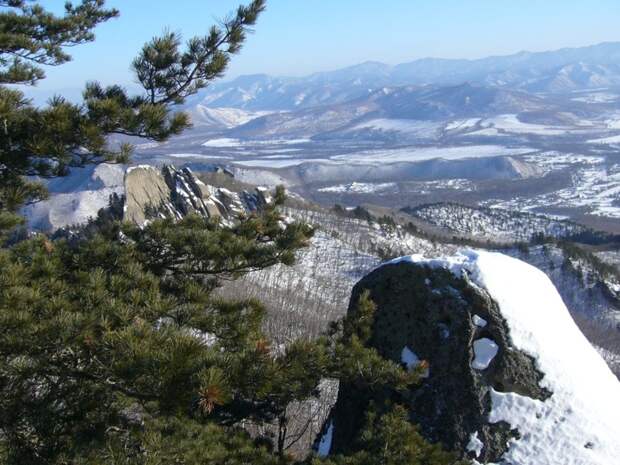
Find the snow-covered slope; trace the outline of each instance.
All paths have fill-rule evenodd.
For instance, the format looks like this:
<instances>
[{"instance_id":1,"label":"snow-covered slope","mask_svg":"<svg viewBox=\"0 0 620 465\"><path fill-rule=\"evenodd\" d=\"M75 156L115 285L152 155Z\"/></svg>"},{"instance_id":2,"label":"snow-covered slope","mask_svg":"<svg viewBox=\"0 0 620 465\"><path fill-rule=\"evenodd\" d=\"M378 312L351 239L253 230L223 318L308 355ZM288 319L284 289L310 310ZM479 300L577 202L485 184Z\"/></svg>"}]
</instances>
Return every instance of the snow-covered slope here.
<instances>
[{"instance_id":1,"label":"snow-covered slope","mask_svg":"<svg viewBox=\"0 0 620 465\"><path fill-rule=\"evenodd\" d=\"M500 463L515 465L607 465L620 463L620 384L603 360L574 323L559 294L545 274L528 264L501 254L478 251L467 251L451 257L428 259L416 255L398 259L432 267L447 269L459 277L465 274L478 286L486 290L497 303L510 331L510 337L515 348L533 357L539 370L544 375L540 384L552 393L545 401L532 399L513 392L490 391L492 406L489 423L505 422L519 430L520 438L512 440Z\"/></svg>"},{"instance_id":2,"label":"snow-covered slope","mask_svg":"<svg viewBox=\"0 0 620 465\"><path fill-rule=\"evenodd\" d=\"M445 253L454 249L408 233L400 227L395 228L350 218L340 217L328 211L292 208L286 208L282 211L289 219L314 225L317 230L309 246L298 253L297 260L293 266L277 265L245 276L237 281L226 283L222 291L230 296L259 298L270 309L267 315L266 328L270 336L279 341L293 340L300 337L319 336L326 331L329 323L343 317L352 287L361 278L379 265L386 256L392 257L415 252L423 252L430 256Z\"/></svg>"},{"instance_id":3,"label":"snow-covered slope","mask_svg":"<svg viewBox=\"0 0 620 465\"><path fill-rule=\"evenodd\" d=\"M209 126L214 128L227 129L235 127L246 123L256 118L266 115L269 112L250 112L235 108L211 108L201 104L198 104L188 109L194 127L195 126Z\"/></svg>"},{"instance_id":4,"label":"snow-covered slope","mask_svg":"<svg viewBox=\"0 0 620 465\"><path fill-rule=\"evenodd\" d=\"M620 324L620 284L617 277L612 274L607 274L597 268L595 263L585 257L574 257L568 251L557 245L549 244L537 246L531 246L527 251L519 248L504 249L502 252L526 262L544 272L552 282L560 294L566 306L573 315L586 319L606 327L615 328Z\"/></svg>"},{"instance_id":5,"label":"snow-covered slope","mask_svg":"<svg viewBox=\"0 0 620 465\"><path fill-rule=\"evenodd\" d=\"M126 166L110 164L101 164L80 168L73 168L67 176L53 179L45 182L50 194L49 199L29 206L23 209L30 230L46 232L51 232L66 227L86 224L89 219L96 218L99 210L110 206L111 196L116 195L123 201L123 219L142 225L150 216L180 218L190 213L196 213L207 217L218 216L227 221L244 211L256 210L270 201L270 195L267 189L257 187L253 192L233 192L222 187L218 188L204 184L188 167L177 170L173 165L165 165L160 168L149 165Z\"/></svg>"},{"instance_id":6,"label":"snow-covered slope","mask_svg":"<svg viewBox=\"0 0 620 465\"><path fill-rule=\"evenodd\" d=\"M45 183L50 193L50 199L24 208L23 212L27 219L29 228L40 231L55 230L67 226L86 223L89 218L95 217L100 209L108 206L111 195L124 193L123 181L126 167L122 165L108 164L101 164L78 168L72 168L70 174L65 177L55 178Z\"/></svg>"}]
</instances>

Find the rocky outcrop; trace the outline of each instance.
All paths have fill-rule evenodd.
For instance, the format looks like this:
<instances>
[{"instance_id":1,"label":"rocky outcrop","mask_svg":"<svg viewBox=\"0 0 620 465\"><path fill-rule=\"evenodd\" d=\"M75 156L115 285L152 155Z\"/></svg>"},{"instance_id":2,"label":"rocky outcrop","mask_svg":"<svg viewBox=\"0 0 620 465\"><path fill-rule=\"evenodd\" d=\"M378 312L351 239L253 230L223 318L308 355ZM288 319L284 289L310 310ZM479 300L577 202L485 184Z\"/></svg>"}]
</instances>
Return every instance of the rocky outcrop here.
<instances>
[{"instance_id":1,"label":"rocky outcrop","mask_svg":"<svg viewBox=\"0 0 620 465\"><path fill-rule=\"evenodd\" d=\"M148 215L148 210L147 206L155 206L158 208L171 207L169 202L170 190L159 170L147 165L133 167L128 169L125 176L125 204L123 212L123 219L132 222L139 224L144 224Z\"/></svg>"},{"instance_id":2,"label":"rocky outcrop","mask_svg":"<svg viewBox=\"0 0 620 465\"><path fill-rule=\"evenodd\" d=\"M425 360L429 368L420 384L401 394L390 392L370 393L352 385L342 384L332 415L326 427L331 427L331 452L348 451L361 428L370 401L379 406L386 401L404 405L425 437L480 463L525 464L599 464L620 452L613 432L619 429L606 404L614 406L620 393L620 384L575 325L556 291L543 273L520 261L498 254L476 252L435 262L413 257L392 262L373 271L354 287L348 312L354 312L361 293L367 289L377 308L370 345L385 357L410 368Z\"/></svg>"},{"instance_id":3,"label":"rocky outcrop","mask_svg":"<svg viewBox=\"0 0 620 465\"><path fill-rule=\"evenodd\" d=\"M142 225L150 219L161 217L181 218L192 213L207 217L219 217L226 221L232 221L244 212L260 210L272 200L267 189L258 188L253 192L244 191L239 193L205 184L188 168L177 169L171 165L165 165L161 170L149 165L128 168L125 178L125 192L126 200L123 219Z\"/></svg>"},{"instance_id":4,"label":"rocky outcrop","mask_svg":"<svg viewBox=\"0 0 620 465\"><path fill-rule=\"evenodd\" d=\"M489 295L463 278L458 278L448 271L416 266L403 262L380 268L367 276L354 287L348 312L353 312L360 295L364 290L370 290L371 296L377 307L373 336L370 343L386 358L402 363L412 358L427 361L430 367L428 374L421 384L400 400L410 408L412 420L420 425L427 439L444 444L449 450L466 450L471 434L477 431L477 436L486 446L478 459L494 461L505 452L507 441L516 434L505 424L488 425L487 419L491 406L489 385L501 390L508 390L543 400L549 394L537 385L542 375L536 371L532 358L511 349L507 327L496 304ZM335 411L334 426L334 448L346 447L363 421L364 404L370 399L361 399L352 392L355 388L344 385L340 393ZM485 370L473 368L475 340L492 340L498 347L497 354Z\"/></svg>"}]
</instances>

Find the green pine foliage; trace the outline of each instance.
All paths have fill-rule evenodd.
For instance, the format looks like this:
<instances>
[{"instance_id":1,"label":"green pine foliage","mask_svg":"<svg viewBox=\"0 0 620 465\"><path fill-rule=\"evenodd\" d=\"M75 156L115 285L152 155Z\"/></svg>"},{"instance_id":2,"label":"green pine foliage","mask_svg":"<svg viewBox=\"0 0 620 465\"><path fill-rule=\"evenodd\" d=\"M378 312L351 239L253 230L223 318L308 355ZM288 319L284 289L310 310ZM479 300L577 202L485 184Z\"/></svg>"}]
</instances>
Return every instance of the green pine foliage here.
<instances>
[{"instance_id":1,"label":"green pine foliage","mask_svg":"<svg viewBox=\"0 0 620 465\"><path fill-rule=\"evenodd\" d=\"M324 370L324 350L316 344L299 342L291 345L283 354L274 353L260 327L265 309L256 301L224 301L212 294L220 279L231 279L245 269L255 269L290 261L289 253L304 245L313 232L305 225L275 226L280 223L275 204L263 214L249 216L232 229L192 215L173 225L164 220L154 221L140 233L133 226L121 225L117 234L95 234L73 242L38 237L1 250L0 305L0 350L3 358L0 367L0 427L9 452L8 463L58 463L59 457L80 454L76 447L94 450L111 441L110 432L125 431L121 439L128 441L140 432L127 423L127 409L139 408L143 417L157 419L159 423L181 417L185 423L234 425L246 420L271 421L281 416L290 401L312 396ZM153 262L155 243L159 250L170 250L171 255ZM248 230L261 231L249 236Z\"/></svg>"},{"instance_id":2,"label":"green pine foliage","mask_svg":"<svg viewBox=\"0 0 620 465\"><path fill-rule=\"evenodd\" d=\"M93 30L96 25L119 15L116 9L104 9L104 0L87 0L76 6L66 2L64 17L58 17L45 10L42 6L27 0L0 0L0 7L8 9L0 15L0 23L2 31L0 58L0 83L18 84L23 83L33 84L46 76L41 65L58 66L72 59L66 52L65 47L78 45L94 40Z\"/></svg>"},{"instance_id":3,"label":"green pine foliage","mask_svg":"<svg viewBox=\"0 0 620 465\"><path fill-rule=\"evenodd\" d=\"M203 37L192 38L184 47L178 34L166 33L145 45L132 67L145 92L130 97L122 87L87 84L81 105L56 97L43 108L34 107L19 90L6 84L32 84L45 77L42 66L61 65L70 59L65 48L94 40L94 26L118 16L118 11L105 8L104 0L84 0L77 6L67 3L64 16L54 16L33 0L0 0L0 242L0 463L11 465L121 464L125 465L274 464L304 463L291 456L288 410L290 404L318 398L320 381L334 377L371 391L408 389L418 381L420 373L407 371L366 346L372 333L375 308L368 295L363 295L357 312L338 323L322 339L293 341L285 347L273 347L263 330L264 305L255 300L224 300L216 292L221 283L270 266L293 264L297 250L307 245L314 231L308 225L286 222L277 209L285 199L283 189L278 189L273 204L230 225L192 215L178 221L158 219L141 228L104 216L70 237L53 240L43 234L28 238L11 234L24 221L18 214L20 206L46 198L44 187L27 179L31 175L49 177L66 175L68 167L105 161L125 161L132 151L130 146L110 147L107 142L109 134L124 134L163 140L189 127L188 116L173 107L221 75L265 7L265 0L253 0ZM448 456L422 439L401 408L369 411L368 421L354 452L323 461L327 464L446 464ZM275 428L275 436L252 433L249 424Z\"/></svg>"},{"instance_id":4,"label":"green pine foliage","mask_svg":"<svg viewBox=\"0 0 620 465\"><path fill-rule=\"evenodd\" d=\"M265 0L254 0L247 6L240 6L234 15L217 26L213 26L205 37L192 37L184 46L177 34L166 33L146 44L133 65L134 75L143 88L143 94L130 95L120 86L103 87L96 82L88 83L83 93L84 103L73 104L60 97L53 97L43 109L33 106L20 90L6 84L32 85L45 77L42 66L58 66L70 60L65 48L94 40L93 28L117 16L119 11L105 8L104 0L83 0L77 7L67 2L64 16L53 15L36 2L25 0L0 0L0 135L0 233L5 233L22 222L14 214L20 205L41 200L45 194L43 189L24 180L26 175L55 176L67 174L67 167L95 162L125 162L129 157L133 148L126 143L116 147L108 145L108 134L120 134L149 138L160 141L180 133L191 125L187 114L176 110L174 105L181 103L224 72L232 55L238 53L249 31L265 7Z\"/></svg>"},{"instance_id":5,"label":"green pine foliage","mask_svg":"<svg viewBox=\"0 0 620 465\"><path fill-rule=\"evenodd\" d=\"M330 345L334 357L332 371L338 379L346 383L352 383L362 390L379 391L387 388L396 391L402 390L418 383L425 367L410 371L404 370L400 365L385 359L373 348L368 346L372 333L376 308L370 297L369 292L365 291L360 298L354 313L331 326L330 331L332 338Z\"/></svg>"},{"instance_id":6,"label":"green pine foliage","mask_svg":"<svg viewBox=\"0 0 620 465\"><path fill-rule=\"evenodd\" d=\"M314 459L310 465L455 465L465 465L466 462L458 461L453 454L446 452L439 446L428 443L419 432L417 428L409 422L407 412L404 407L396 405L391 407L383 414L379 415L373 405L367 414L366 424L358 439L358 445L359 451L349 455L337 455L325 460Z\"/></svg>"}]
</instances>

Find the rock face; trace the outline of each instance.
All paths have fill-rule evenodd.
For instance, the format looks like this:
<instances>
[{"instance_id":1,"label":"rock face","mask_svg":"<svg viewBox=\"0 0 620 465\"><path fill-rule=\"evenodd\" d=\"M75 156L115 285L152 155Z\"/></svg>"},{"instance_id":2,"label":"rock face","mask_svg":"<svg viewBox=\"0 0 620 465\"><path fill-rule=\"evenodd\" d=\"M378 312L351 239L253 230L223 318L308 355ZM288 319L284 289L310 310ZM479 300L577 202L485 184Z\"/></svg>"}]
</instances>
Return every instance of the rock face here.
<instances>
[{"instance_id":1,"label":"rock face","mask_svg":"<svg viewBox=\"0 0 620 465\"><path fill-rule=\"evenodd\" d=\"M370 345L385 357L410 368L425 359L430 368L420 384L402 395L362 392L354 386L342 384L330 421L333 452L347 450L363 424L368 401L391 400L409 408L411 420L419 425L424 436L481 463L526 464L603 464L611 457L620 457L620 448L617 444L620 384L574 324L559 296L544 274L523 262L498 254L473 253L437 261L425 261L419 257L395 261L372 272L354 287L348 312L354 312L361 292L368 290L377 307ZM610 417L605 399L614 407Z\"/></svg>"},{"instance_id":2,"label":"rock face","mask_svg":"<svg viewBox=\"0 0 620 465\"><path fill-rule=\"evenodd\" d=\"M126 201L124 209L123 219L142 225L149 219L160 217L180 218L192 213L208 217L220 217L225 221L230 221L244 212L258 210L271 201L268 191L258 188L252 193L246 191L239 193L233 192L227 189L210 186L199 180L189 168L178 169L170 165L165 165L161 170L149 165L142 165L128 168L125 178L125 191Z\"/></svg>"},{"instance_id":3,"label":"rock face","mask_svg":"<svg viewBox=\"0 0 620 465\"><path fill-rule=\"evenodd\" d=\"M354 287L349 312L353 312L361 292L369 290L377 308L372 344L384 357L406 365L412 359L426 360L431 368L420 386L403 399L410 409L412 420L420 425L425 436L433 442L439 441L451 450L465 450L474 431L478 431L478 437L486 446L478 459L495 461L505 451L507 441L516 434L505 424L488 425L486 419L491 407L488 387L493 386L501 390L508 390L543 400L549 394L537 385L542 375L536 371L533 360L520 352L510 349L508 330L496 304L487 293L445 270L434 270L402 262L397 264L380 268L367 276ZM336 409L334 447L347 444L363 420L363 409L352 407L360 400L345 385L339 396ZM486 370L474 369L474 340L492 340L498 345L498 351Z\"/></svg>"},{"instance_id":4,"label":"rock face","mask_svg":"<svg viewBox=\"0 0 620 465\"><path fill-rule=\"evenodd\" d=\"M272 200L268 190L260 187L252 191L233 192L227 189L207 185L199 180L190 168L177 169L169 164L160 168L148 165L130 166L111 164L100 164L79 168L72 168L69 176L51 179L45 183L51 195L49 199L26 207L21 211L28 220L28 229L43 232L53 232L85 224L91 219L96 218L99 211L120 203L123 208L123 219L142 225L149 219L160 217L180 218L190 213L195 213L208 217L220 217L226 222L231 221L243 212L258 210ZM219 168L214 171L232 179L232 175L228 170Z\"/></svg>"}]
</instances>

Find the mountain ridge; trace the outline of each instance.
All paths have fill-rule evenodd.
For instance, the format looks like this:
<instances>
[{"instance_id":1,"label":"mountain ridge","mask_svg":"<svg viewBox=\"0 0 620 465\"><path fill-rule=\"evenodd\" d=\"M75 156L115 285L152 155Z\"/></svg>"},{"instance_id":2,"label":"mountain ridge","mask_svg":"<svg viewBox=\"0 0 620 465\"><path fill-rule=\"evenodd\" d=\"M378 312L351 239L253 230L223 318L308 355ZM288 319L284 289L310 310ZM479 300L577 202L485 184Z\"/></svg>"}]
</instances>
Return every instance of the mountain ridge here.
<instances>
[{"instance_id":1,"label":"mountain ridge","mask_svg":"<svg viewBox=\"0 0 620 465\"><path fill-rule=\"evenodd\" d=\"M313 73L300 77L273 76L266 74L243 75L231 80L216 84L203 93L203 103L221 107L231 107L252 110L289 110L297 108L307 108L326 103L336 103L354 99L385 86L390 87L408 85L452 85L470 82L527 91L556 93L577 90L591 89L595 86L620 86L620 42L604 42L584 47L574 47L542 52L520 52L509 55L493 56L475 59L424 58L394 65L370 61L329 71ZM579 74L562 83L558 83L558 76L567 77L565 66L586 65Z\"/></svg>"}]
</instances>

